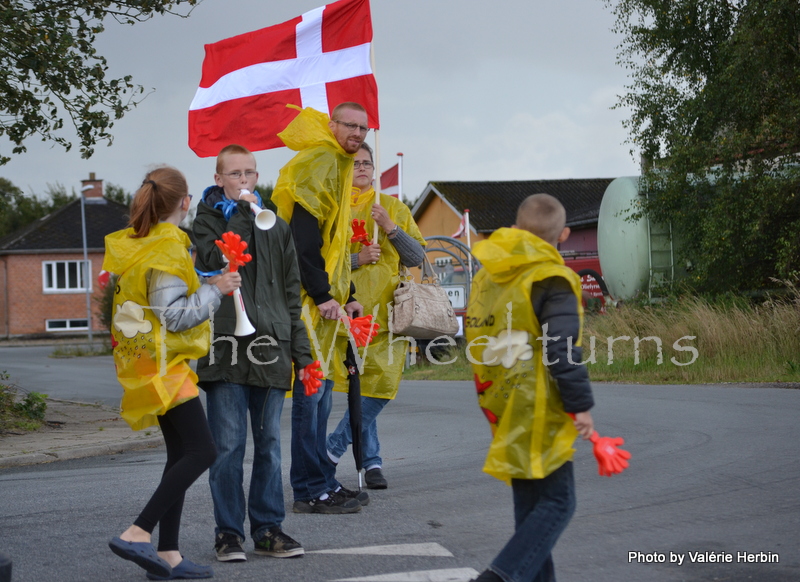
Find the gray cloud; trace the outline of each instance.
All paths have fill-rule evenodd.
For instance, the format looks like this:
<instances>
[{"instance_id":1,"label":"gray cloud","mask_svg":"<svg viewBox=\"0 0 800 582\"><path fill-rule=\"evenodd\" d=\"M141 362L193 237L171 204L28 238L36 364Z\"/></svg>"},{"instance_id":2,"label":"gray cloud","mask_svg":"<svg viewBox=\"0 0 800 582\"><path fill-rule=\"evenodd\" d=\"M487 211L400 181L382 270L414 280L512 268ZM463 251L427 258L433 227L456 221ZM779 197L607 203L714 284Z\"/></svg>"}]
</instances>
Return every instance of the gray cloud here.
<instances>
[{"instance_id":1,"label":"gray cloud","mask_svg":"<svg viewBox=\"0 0 800 582\"><path fill-rule=\"evenodd\" d=\"M609 110L626 83L625 71L615 65L617 39L610 30L612 19L600 0L570 0L566 2L446 0L375 0L371 1L381 113L381 164L384 169L396 163L395 152L404 152L404 192L414 200L429 181L605 177L636 174L638 166L629 154L621 124L625 112ZM213 181L214 159L198 159L188 147L187 114L200 77L204 44L282 22L322 4L321 0L301 0L280 4L254 0L205 0L188 19L161 17L131 27L110 23L98 42L99 52L108 58L112 75L133 74L135 82L154 92L115 126L113 147L100 146L91 160L81 160L77 151L66 153L45 143L30 141L28 151L0 169L0 174L29 192L42 193L49 182L77 189L80 181L94 171L99 178L135 191L148 167L165 162L185 172L195 196ZM293 154L285 148L256 153L262 182L274 182L280 168Z\"/></svg>"}]
</instances>

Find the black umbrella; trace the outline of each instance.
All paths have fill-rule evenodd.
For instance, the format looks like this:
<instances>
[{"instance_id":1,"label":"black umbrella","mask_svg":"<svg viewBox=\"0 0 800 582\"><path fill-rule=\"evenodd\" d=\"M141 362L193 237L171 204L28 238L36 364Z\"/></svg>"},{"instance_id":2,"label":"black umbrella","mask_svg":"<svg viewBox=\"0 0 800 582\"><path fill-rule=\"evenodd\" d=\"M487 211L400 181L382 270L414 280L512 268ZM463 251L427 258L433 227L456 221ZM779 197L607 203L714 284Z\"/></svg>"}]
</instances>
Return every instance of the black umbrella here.
<instances>
[{"instance_id":1,"label":"black umbrella","mask_svg":"<svg viewBox=\"0 0 800 582\"><path fill-rule=\"evenodd\" d=\"M359 492L362 488L362 476L361 471L363 467L362 456L362 409L360 380L357 363L353 346L351 341L348 341L345 363L348 373L348 407L349 417L352 439L352 449L356 466L358 473L358 480Z\"/></svg>"}]
</instances>

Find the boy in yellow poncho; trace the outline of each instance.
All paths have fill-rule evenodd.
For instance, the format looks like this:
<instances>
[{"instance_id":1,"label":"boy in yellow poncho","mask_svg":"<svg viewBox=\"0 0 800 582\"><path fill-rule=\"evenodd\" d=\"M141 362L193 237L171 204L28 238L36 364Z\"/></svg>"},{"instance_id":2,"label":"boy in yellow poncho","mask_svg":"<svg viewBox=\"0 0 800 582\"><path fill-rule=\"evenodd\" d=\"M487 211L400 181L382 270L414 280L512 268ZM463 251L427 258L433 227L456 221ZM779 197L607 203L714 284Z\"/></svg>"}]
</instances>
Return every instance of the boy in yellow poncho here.
<instances>
[{"instance_id":1,"label":"boy in yellow poncho","mask_svg":"<svg viewBox=\"0 0 800 582\"><path fill-rule=\"evenodd\" d=\"M310 108L304 108L279 136L288 147L299 152L281 170L272 195L280 217L290 224L296 248L301 276L303 315L315 359L320 361L326 377L316 394L307 396L302 383L296 378L293 386L291 463L290 478L294 494L293 511L300 513L355 513L369 500L366 492L347 491L335 478L335 465L328 459L325 443L328 419L331 407L334 370L344 365L336 357L346 351L347 331L339 319L345 312L350 318L362 315L362 305L354 299L350 275L350 197L354 157L369 130L366 110L357 103L342 103L333 110L331 117Z\"/></svg>"},{"instance_id":2,"label":"boy in yellow poncho","mask_svg":"<svg viewBox=\"0 0 800 582\"><path fill-rule=\"evenodd\" d=\"M491 424L493 436L483 471L512 485L515 514L515 533L477 582L517 582L555 579L551 551L575 510L572 444L578 435L588 440L594 429L589 411L594 404L588 374L581 362L580 338L582 325L581 289L578 274L566 267L555 246L569 237L564 208L558 200L544 193L527 197L519 207L515 227L496 230L489 239L477 244L473 252L483 266L474 279L465 325L480 407ZM573 422L566 413L576 414Z\"/></svg>"},{"instance_id":3,"label":"boy in yellow poncho","mask_svg":"<svg viewBox=\"0 0 800 582\"><path fill-rule=\"evenodd\" d=\"M424 259L424 240L406 205L398 199L384 194L380 195L380 204L375 204L375 191L372 186L374 167L371 148L363 142L355 157L353 187L351 198L351 218L364 222L365 232L372 234L376 223L379 227L378 241L368 245L357 242L351 245L352 278L358 292L359 301L380 327L374 340L361 351L363 370L360 374L362 401L362 464L365 470L365 481L368 489L386 489L389 485L383 474L376 418L388 402L396 397L402 373L409 342L400 337L391 337L389 331L389 306L398 283L400 266L412 267L420 265ZM349 409L327 439L328 456L337 463L352 442ZM344 391L348 389L348 377L337 375L335 390Z\"/></svg>"}]
</instances>

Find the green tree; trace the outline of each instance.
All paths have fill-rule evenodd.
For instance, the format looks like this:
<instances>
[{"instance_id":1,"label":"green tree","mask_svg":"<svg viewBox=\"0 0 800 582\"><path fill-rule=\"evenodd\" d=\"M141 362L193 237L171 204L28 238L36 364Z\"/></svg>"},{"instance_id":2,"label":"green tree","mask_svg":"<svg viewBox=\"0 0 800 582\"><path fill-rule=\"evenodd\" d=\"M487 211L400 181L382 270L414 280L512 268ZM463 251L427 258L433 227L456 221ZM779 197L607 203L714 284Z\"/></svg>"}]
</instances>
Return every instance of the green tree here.
<instances>
[{"instance_id":1,"label":"green tree","mask_svg":"<svg viewBox=\"0 0 800 582\"><path fill-rule=\"evenodd\" d=\"M45 198L35 196L25 195L22 190L5 178L0 178L0 237L10 234L68 203L76 197L76 193L69 194L62 185L48 185Z\"/></svg>"},{"instance_id":2,"label":"green tree","mask_svg":"<svg viewBox=\"0 0 800 582\"><path fill-rule=\"evenodd\" d=\"M24 141L34 135L59 144L68 150L72 147L72 136L63 130L66 121L73 126L72 133L78 137L82 157L89 158L93 153L95 144L100 141L111 143L113 122L121 117L142 99L143 88L133 84L130 75L115 79L106 78L107 62L95 49L96 36L104 31L104 21L111 19L129 25L151 18L154 14L175 13L172 9L180 4L194 6L203 0L65 0L56 2L49 0L5 0L0 3L0 134L9 140L14 154L26 151ZM7 163L10 158L6 153L0 156L0 165Z\"/></svg>"},{"instance_id":3,"label":"green tree","mask_svg":"<svg viewBox=\"0 0 800 582\"><path fill-rule=\"evenodd\" d=\"M104 197L122 204L129 206L132 200L132 195L121 186L110 183L105 188Z\"/></svg>"},{"instance_id":4,"label":"green tree","mask_svg":"<svg viewBox=\"0 0 800 582\"><path fill-rule=\"evenodd\" d=\"M671 223L683 259L691 264L690 283L698 290L714 292L772 287L771 277L787 278L800 272L800 173L797 156L800 151L800 4L795 0L604 0L616 17L615 31L623 36L617 62L630 70L632 83L617 105L632 110L626 124L632 144L648 162L640 184L647 197L642 210L655 221Z\"/></svg>"},{"instance_id":5,"label":"green tree","mask_svg":"<svg viewBox=\"0 0 800 582\"><path fill-rule=\"evenodd\" d=\"M271 199L274 188L272 182L265 184L256 184L255 189L261 197L264 204L263 207L269 209L277 213L277 206L273 203Z\"/></svg>"}]
</instances>

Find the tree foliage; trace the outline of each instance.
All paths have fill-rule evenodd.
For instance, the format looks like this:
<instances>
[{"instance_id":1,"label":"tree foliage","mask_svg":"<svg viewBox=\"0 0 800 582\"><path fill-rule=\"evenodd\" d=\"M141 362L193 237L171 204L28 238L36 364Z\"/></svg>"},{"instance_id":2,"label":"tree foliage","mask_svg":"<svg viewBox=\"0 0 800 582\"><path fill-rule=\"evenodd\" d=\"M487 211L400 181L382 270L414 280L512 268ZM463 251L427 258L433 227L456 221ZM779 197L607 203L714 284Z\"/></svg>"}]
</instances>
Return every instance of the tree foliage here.
<instances>
[{"instance_id":1,"label":"tree foliage","mask_svg":"<svg viewBox=\"0 0 800 582\"><path fill-rule=\"evenodd\" d=\"M103 195L105 198L129 206L132 200L132 195L121 186L110 183L106 185Z\"/></svg>"},{"instance_id":2,"label":"tree foliage","mask_svg":"<svg viewBox=\"0 0 800 582\"><path fill-rule=\"evenodd\" d=\"M615 31L623 37L617 62L630 69L632 82L617 105L632 110L626 125L632 144L649 163L643 175L641 186L648 196L642 210L654 221L671 223L682 259L691 265L690 282L696 289L713 292L771 287L770 277L788 278L800 272L800 100L800 4L795 0L605 0L616 17Z\"/></svg>"},{"instance_id":3,"label":"tree foliage","mask_svg":"<svg viewBox=\"0 0 800 582\"><path fill-rule=\"evenodd\" d=\"M113 79L106 78L107 62L95 49L96 36L104 31L104 21L110 18L127 25L146 20L157 14L175 14L173 9L182 4L192 6L203 0L5 0L0 3L0 125L0 134L9 140L13 154L26 151L25 141L36 134L44 141L53 141L68 150L72 147L73 132L64 131L64 123L70 123L79 142L82 157L87 158L91 156L98 141L111 143L113 123L136 105L142 99L143 87L134 85L130 75ZM10 159L7 153L0 155L0 166Z\"/></svg>"},{"instance_id":4,"label":"tree foliage","mask_svg":"<svg viewBox=\"0 0 800 582\"><path fill-rule=\"evenodd\" d=\"M62 185L48 185L46 197L42 198L25 195L22 190L5 178L0 178L0 238L12 233L21 228L59 208L76 198L76 193L69 194Z\"/></svg>"}]
</instances>

